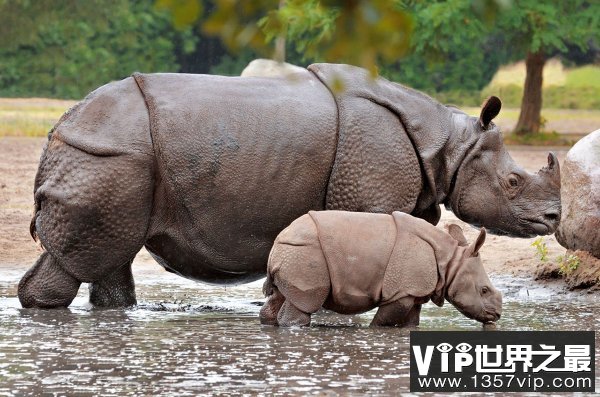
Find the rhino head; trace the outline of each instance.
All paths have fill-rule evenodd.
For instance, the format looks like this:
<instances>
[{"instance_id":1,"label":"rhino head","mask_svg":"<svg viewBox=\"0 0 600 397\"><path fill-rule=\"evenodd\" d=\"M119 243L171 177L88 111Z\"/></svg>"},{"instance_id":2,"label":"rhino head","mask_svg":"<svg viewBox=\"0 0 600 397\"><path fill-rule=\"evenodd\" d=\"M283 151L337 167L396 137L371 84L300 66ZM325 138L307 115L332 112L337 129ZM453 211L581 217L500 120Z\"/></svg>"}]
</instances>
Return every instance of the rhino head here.
<instances>
[{"instance_id":1,"label":"rhino head","mask_svg":"<svg viewBox=\"0 0 600 397\"><path fill-rule=\"evenodd\" d=\"M491 233L509 235L515 237L532 237L538 235L552 234L557 228L561 215L559 162L553 153L549 153L548 164L535 174L529 173L515 163L504 146L501 133L492 120L500 112L501 102L497 97L490 97L483 107L479 118L469 117L466 129L474 129L479 138L477 142L466 155L454 178L454 186L445 203L447 209L451 209L458 218L475 226L485 226Z\"/></svg>"},{"instance_id":2,"label":"rhino head","mask_svg":"<svg viewBox=\"0 0 600 397\"><path fill-rule=\"evenodd\" d=\"M452 262L447 270L447 285L445 293L445 298L463 314L468 317L484 323L497 321L500 317L502 310L502 294L491 283L481 261L479 251L485 240L486 234L485 229L481 228L478 238L469 246L460 227L454 224L449 226L449 234L458 241L460 246L464 247L462 254L458 260Z\"/></svg>"}]
</instances>

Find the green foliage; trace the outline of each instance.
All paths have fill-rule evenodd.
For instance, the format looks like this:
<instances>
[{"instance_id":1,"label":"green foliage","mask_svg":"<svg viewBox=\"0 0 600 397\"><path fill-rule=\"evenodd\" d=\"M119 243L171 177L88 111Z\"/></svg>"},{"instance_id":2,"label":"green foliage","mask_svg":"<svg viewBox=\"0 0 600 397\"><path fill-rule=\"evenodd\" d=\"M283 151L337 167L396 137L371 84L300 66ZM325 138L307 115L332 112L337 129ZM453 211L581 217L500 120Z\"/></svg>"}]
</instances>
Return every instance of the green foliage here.
<instances>
[{"instance_id":1,"label":"green foliage","mask_svg":"<svg viewBox=\"0 0 600 397\"><path fill-rule=\"evenodd\" d=\"M239 52L236 56L232 56L228 54L225 55L221 58L219 63L215 65L210 68L210 73L215 74L229 76L239 76L243 70L250 62L256 58L256 54L251 49L247 49Z\"/></svg>"},{"instance_id":2,"label":"green foliage","mask_svg":"<svg viewBox=\"0 0 600 397\"><path fill-rule=\"evenodd\" d=\"M201 23L202 31L207 34L219 36L228 48L235 50L250 48L262 55L271 53L271 44L277 37L284 37L296 44L296 50L303 53L307 59L317 59L330 62L345 62L360 65L374 71L380 61L391 62L403 55L408 49L413 25L411 16L400 7L397 2L386 0L356 0L352 1L338 0L289 0L285 1L273 0L240 1L232 0L214 0L212 11ZM189 7L190 0L158 0L157 4L170 10L174 22L180 26L184 23L180 9L183 5ZM187 22L191 24L196 18L190 18ZM198 7L194 11L204 9Z\"/></svg>"},{"instance_id":3,"label":"green foliage","mask_svg":"<svg viewBox=\"0 0 600 397\"><path fill-rule=\"evenodd\" d=\"M547 262L548 249L546 244L543 240L543 237L539 237L530 245L535 248L536 252L536 256L538 257L540 261L544 263Z\"/></svg>"},{"instance_id":4,"label":"green foliage","mask_svg":"<svg viewBox=\"0 0 600 397\"><path fill-rule=\"evenodd\" d=\"M96 87L109 81L126 77L135 71L153 72L178 70L174 50L175 44L178 40L183 47L192 48L194 39L188 31L179 33L174 31L166 14L155 10L150 0L131 3L125 0L91 1L92 6L84 7L77 1L36 0L35 2L19 1L0 4L0 27L4 23L17 25L38 12L45 18L24 36L12 42L7 42L4 36L0 50L0 96L38 96L68 98L80 98Z\"/></svg>"},{"instance_id":5,"label":"green foliage","mask_svg":"<svg viewBox=\"0 0 600 397\"><path fill-rule=\"evenodd\" d=\"M600 20L600 6L597 1L579 0L562 1L540 0L513 0L513 5L500 14L497 21L496 29L507 38L508 42L512 43L514 56L521 59L528 52L534 53L540 51L546 55L550 55L556 52L567 52L569 44L584 48L588 47L590 38L597 37Z\"/></svg>"},{"instance_id":6,"label":"green foliage","mask_svg":"<svg viewBox=\"0 0 600 397\"><path fill-rule=\"evenodd\" d=\"M185 29L196 21L202 13L204 8L202 2L195 0L156 0L156 7L159 9L168 10L171 12L171 16L174 26L178 29Z\"/></svg>"},{"instance_id":7,"label":"green foliage","mask_svg":"<svg viewBox=\"0 0 600 397\"><path fill-rule=\"evenodd\" d=\"M480 91L476 90L450 89L438 92L427 90L430 95L443 104L452 105L462 108L465 107L480 107L485 98L482 98Z\"/></svg>"},{"instance_id":8,"label":"green foliage","mask_svg":"<svg viewBox=\"0 0 600 397\"><path fill-rule=\"evenodd\" d=\"M573 254L567 255L560 255L557 259L559 266L559 273L562 275L567 275L571 273L576 270L579 266L581 262L578 256Z\"/></svg>"},{"instance_id":9,"label":"green foliage","mask_svg":"<svg viewBox=\"0 0 600 397\"><path fill-rule=\"evenodd\" d=\"M318 0L288 0L284 6L271 11L264 17L259 20L258 24L265 31L268 43L272 42L280 36L284 36L296 52L302 54L302 60L313 60L322 58L318 51L319 43L330 40L335 28L335 21L339 14L339 10L335 8L324 8Z\"/></svg>"},{"instance_id":10,"label":"green foliage","mask_svg":"<svg viewBox=\"0 0 600 397\"><path fill-rule=\"evenodd\" d=\"M442 2L405 2L406 10L413 15L416 25L411 40L410 52L408 56L395 62L383 65L381 74L395 81L423 90L436 93L449 91L470 92L481 90L489 81L499 66L508 59L507 47L499 36L486 34L488 28L478 13L483 11L491 2L473 2L465 0L450 0ZM482 7L476 8L477 3Z\"/></svg>"},{"instance_id":11,"label":"green foliage","mask_svg":"<svg viewBox=\"0 0 600 397\"><path fill-rule=\"evenodd\" d=\"M558 256L556 260L558 264L559 270L560 275L567 275L571 273L576 270L579 266L581 262L579 258L573 254L563 255ZM546 244L543 240L543 237L539 237L530 245L536 248L536 255L542 263L548 262L548 249Z\"/></svg>"},{"instance_id":12,"label":"green foliage","mask_svg":"<svg viewBox=\"0 0 600 397\"><path fill-rule=\"evenodd\" d=\"M548 0L453 0L442 1L392 0L256 0L250 1L228 0L0 0L0 96L40 96L79 98L103 83L128 76L134 71L176 71L229 74L238 74L251 59L273 55L273 41L286 37L287 61L298 65L324 61L353 63L364 66L388 78L428 92L445 102L460 105L479 105L488 92L477 94L488 82L501 64L520 58L529 50L542 47L552 53L576 47L597 46L598 2L575 0L571 2L552 2ZM544 106L590 109L598 106L598 90L591 89L593 73L582 69L565 88L547 89L544 93ZM522 94L520 87L506 87L499 93L506 105L519 106ZM239 51L228 55L224 47Z\"/></svg>"}]
</instances>

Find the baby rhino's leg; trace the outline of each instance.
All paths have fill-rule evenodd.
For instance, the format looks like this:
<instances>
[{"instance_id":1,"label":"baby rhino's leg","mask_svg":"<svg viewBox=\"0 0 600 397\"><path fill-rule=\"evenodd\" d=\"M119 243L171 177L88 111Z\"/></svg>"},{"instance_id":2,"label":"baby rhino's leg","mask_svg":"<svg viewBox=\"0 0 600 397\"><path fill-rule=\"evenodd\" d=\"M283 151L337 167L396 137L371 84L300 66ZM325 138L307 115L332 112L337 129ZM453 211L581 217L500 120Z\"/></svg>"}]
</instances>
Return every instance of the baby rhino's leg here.
<instances>
[{"instance_id":1,"label":"baby rhino's leg","mask_svg":"<svg viewBox=\"0 0 600 397\"><path fill-rule=\"evenodd\" d=\"M279 312L283 304L284 304L285 298L278 289L274 286L272 295L270 295L261 309L259 315L260 320L261 324L266 325L278 325L277 318Z\"/></svg>"},{"instance_id":2,"label":"baby rhino's leg","mask_svg":"<svg viewBox=\"0 0 600 397\"><path fill-rule=\"evenodd\" d=\"M376 314L371 323L371 326L407 326L409 321L411 312L414 306L414 298L410 297L406 297L393 302L380 306ZM418 319L420 309L416 314Z\"/></svg>"},{"instance_id":3,"label":"baby rhino's leg","mask_svg":"<svg viewBox=\"0 0 600 397\"><path fill-rule=\"evenodd\" d=\"M277 321L280 326L309 326L311 321L311 315L308 313L302 311L291 303L289 300L285 300L279 312L277 317Z\"/></svg>"}]
</instances>

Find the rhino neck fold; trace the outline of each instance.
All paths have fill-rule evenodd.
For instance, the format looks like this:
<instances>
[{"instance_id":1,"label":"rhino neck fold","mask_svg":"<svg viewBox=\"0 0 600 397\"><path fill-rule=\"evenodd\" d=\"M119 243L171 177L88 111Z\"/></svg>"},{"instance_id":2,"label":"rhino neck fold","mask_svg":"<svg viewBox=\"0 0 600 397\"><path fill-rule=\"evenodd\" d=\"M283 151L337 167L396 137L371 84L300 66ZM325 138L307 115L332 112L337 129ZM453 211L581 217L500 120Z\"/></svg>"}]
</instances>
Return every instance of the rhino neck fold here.
<instances>
[{"instance_id":1,"label":"rhino neck fold","mask_svg":"<svg viewBox=\"0 0 600 397\"><path fill-rule=\"evenodd\" d=\"M416 206L407 211L434 224L438 223L440 216L439 204L444 202L451 192L457 171L466 155L478 139L467 126L469 118L466 114L446 107L425 94L382 78L372 78L367 70L347 65L315 64L307 68L312 72L328 87L334 96L338 107L342 106L344 112L339 110L340 117L348 117L351 110L347 104L356 99L363 99L385 108L396 116L415 151L421 171L422 188L416 200ZM344 139L341 131L340 140Z\"/></svg>"},{"instance_id":2,"label":"rhino neck fold","mask_svg":"<svg viewBox=\"0 0 600 397\"><path fill-rule=\"evenodd\" d=\"M420 109L426 108L423 112L432 114L438 119L436 124L432 126L428 123L419 125L411 124L405 124L404 120L410 120L422 118L415 113L403 113L397 112L415 148L420 160L422 168L426 178L422 192L415 210L415 215L429 211L437 214L434 224L439 220L440 214L439 204L445 203L452 193L458 171L464 160L479 140L467 127L468 116L461 112L451 110L432 99L428 98L431 103L426 103ZM408 110L415 110L413 106Z\"/></svg>"}]
</instances>

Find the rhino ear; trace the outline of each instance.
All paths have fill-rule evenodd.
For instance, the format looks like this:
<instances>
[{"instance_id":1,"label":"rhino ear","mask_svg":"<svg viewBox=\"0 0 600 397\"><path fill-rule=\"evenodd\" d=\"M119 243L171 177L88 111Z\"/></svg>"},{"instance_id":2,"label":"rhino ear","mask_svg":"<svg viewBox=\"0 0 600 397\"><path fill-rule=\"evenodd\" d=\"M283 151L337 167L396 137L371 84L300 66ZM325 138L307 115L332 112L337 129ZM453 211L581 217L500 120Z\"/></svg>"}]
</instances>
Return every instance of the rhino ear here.
<instances>
[{"instance_id":1,"label":"rhino ear","mask_svg":"<svg viewBox=\"0 0 600 397\"><path fill-rule=\"evenodd\" d=\"M474 256L473 257L477 256L480 249L484 243L486 238L486 229L482 227L480 230L480 233L476 240L468 249L470 252L470 256Z\"/></svg>"},{"instance_id":2,"label":"rhino ear","mask_svg":"<svg viewBox=\"0 0 600 397\"><path fill-rule=\"evenodd\" d=\"M451 224L447 226L448 232L452 238L453 237L459 244L459 246L465 246L469 245L463 233L463 231L461 227L455 224Z\"/></svg>"},{"instance_id":3,"label":"rhino ear","mask_svg":"<svg viewBox=\"0 0 600 397\"><path fill-rule=\"evenodd\" d=\"M480 126L484 129L488 127L490 123L499 113L501 109L502 104L499 98L495 96L490 96L486 101L483 106L480 114L479 121Z\"/></svg>"}]
</instances>

